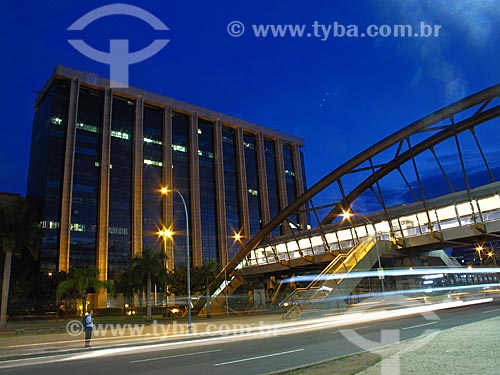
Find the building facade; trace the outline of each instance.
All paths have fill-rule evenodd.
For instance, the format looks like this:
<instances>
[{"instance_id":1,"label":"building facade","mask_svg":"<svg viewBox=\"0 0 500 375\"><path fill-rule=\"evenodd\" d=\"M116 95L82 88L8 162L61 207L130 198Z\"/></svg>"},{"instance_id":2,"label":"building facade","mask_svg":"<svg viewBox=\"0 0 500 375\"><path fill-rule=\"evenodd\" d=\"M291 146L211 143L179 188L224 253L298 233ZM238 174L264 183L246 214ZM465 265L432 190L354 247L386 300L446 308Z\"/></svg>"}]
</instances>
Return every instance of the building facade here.
<instances>
[{"instance_id":1,"label":"building facade","mask_svg":"<svg viewBox=\"0 0 500 375\"><path fill-rule=\"evenodd\" d=\"M67 271L72 267L96 265L101 279L112 279L147 247L166 253L169 270L186 266L186 224L184 206L178 194L160 194L161 187L177 189L185 200L189 218L189 233L192 265L199 266L208 261L216 261L223 266L242 246L235 238L249 238L305 189L302 139L170 98L135 88L111 89L108 81L93 74L58 66L36 100L32 139L27 195L40 198L42 205L42 224L44 236L40 254L41 269ZM290 233L295 227L307 225L306 217L290 218L290 224L277 229L275 235ZM174 232L173 238L160 238L157 233L166 227Z\"/></svg>"}]
</instances>

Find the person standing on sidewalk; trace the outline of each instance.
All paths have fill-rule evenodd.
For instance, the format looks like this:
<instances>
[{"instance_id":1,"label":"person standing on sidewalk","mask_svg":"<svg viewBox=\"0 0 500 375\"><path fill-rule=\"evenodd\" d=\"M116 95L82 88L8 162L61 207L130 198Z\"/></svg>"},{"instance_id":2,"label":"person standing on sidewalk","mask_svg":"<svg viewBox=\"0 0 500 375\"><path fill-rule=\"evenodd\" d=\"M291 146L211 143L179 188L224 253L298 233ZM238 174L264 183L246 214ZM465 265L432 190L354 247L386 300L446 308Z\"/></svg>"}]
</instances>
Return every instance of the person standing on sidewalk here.
<instances>
[{"instance_id":1,"label":"person standing on sidewalk","mask_svg":"<svg viewBox=\"0 0 500 375\"><path fill-rule=\"evenodd\" d=\"M84 328L85 336L85 348L90 348L90 341L92 336L92 332L94 324L93 317L93 310L89 310L91 311L88 311L84 318L82 322Z\"/></svg>"}]
</instances>

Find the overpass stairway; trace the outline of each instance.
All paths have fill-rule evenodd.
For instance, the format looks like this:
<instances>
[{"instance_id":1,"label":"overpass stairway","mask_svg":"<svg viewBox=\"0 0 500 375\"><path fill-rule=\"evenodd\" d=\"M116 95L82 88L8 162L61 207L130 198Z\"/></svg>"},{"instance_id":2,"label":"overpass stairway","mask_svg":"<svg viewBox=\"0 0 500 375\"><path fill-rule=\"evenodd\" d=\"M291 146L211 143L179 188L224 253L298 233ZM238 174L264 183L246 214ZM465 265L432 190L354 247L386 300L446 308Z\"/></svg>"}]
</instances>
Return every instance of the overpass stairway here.
<instances>
[{"instance_id":1,"label":"overpass stairway","mask_svg":"<svg viewBox=\"0 0 500 375\"><path fill-rule=\"evenodd\" d=\"M361 278L346 278L346 275L353 271L370 269L377 263L378 259L377 251L373 252L371 251L382 243L386 243L389 241L381 241L377 244L376 239L370 237L361 241L346 253L340 253L327 265L323 271L319 274L304 288L298 288L280 303L281 306L290 306L283 316L284 319L300 318L303 314L329 310L345 306L344 299L352 292L359 282Z\"/></svg>"},{"instance_id":2,"label":"overpass stairway","mask_svg":"<svg viewBox=\"0 0 500 375\"><path fill-rule=\"evenodd\" d=\"M227 298L233 294L239 287L243 282L242 276L237 275L233 275L229 280L225 280L219 287L212 295L210 299L210 315L221 315L226 313L226 309L230 308L226 304ZM203 306L197 312L195 305L194 311L198 313L198 316L207 316L208 311L207 307L206 298Z\"/></svg>"}]
</instances>

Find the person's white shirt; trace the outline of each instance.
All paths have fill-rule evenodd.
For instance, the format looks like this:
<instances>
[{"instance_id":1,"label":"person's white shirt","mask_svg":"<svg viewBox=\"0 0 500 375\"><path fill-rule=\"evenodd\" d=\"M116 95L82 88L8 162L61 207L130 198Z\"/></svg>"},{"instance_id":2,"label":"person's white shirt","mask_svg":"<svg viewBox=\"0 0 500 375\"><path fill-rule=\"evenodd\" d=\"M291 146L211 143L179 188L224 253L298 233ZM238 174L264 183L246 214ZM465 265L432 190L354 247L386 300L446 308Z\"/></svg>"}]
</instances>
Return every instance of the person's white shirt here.
<instances>
[{"instance_id":1,"label":"person's white shirt","mask_svg":"<svg viewBox=\"0 0 500 375\"><path fill-rule=\"evenodd\" d=\"M89 328L93 328L93 321L91 313L90 315L89 313L86 317L85 323L86 321L86 327Z\"/></svg>"}]
</instances>

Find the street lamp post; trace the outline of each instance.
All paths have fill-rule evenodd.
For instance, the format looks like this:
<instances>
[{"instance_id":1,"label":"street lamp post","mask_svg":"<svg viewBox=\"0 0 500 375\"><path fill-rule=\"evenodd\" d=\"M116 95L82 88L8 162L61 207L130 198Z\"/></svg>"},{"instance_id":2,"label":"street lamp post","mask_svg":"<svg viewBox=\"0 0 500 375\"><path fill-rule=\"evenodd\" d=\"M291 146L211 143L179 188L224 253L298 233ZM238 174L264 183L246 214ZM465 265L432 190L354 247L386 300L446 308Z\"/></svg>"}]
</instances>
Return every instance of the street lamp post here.
<instances>
[{"instance_id":1,"label":"street lamp post","mask_svg":"<svg viewBox=\"0 0 500 375\"><path fill-rule=\"evenodd\" d=\"M490 252L488 253L488 257L492 257L494 264L495 267L497 267L497 265L495 249L491 242L490 243Z\"/></svg>"},{"instance_id":2,"label":"street lamp post","mask_svg":"<svg viewBox=\"0 0 500 375\"><path fill-rule=\"evenodd\" d=\"M226 316L229 317L229 313L228 294L228 284L229 286L227 279L227 266L229 262L229 250L230 249L226 250L226 263L224 267L224 276L226 285L225 288L225 294L226 312Z\"/></svg>"},{"instance_id":3,"label":"street lamp post","mask_svg":"<svg viewBox=\"0 0 500 375\"><path fill-rule=\"evenodd\" d=\"M378 263L378 267L381 272L383 272L383 269L381 264L381 260L379 251L379 247L377 234L375 226L370 222L370 223L373 227L375 231L375 242L376 240L375 246L377 254ZM384 277L383 273L379 277L381 281L381 288L382 294L384 297L385 289L385 284Z\"/></svg>"},{"instance_id":4,"label":"street lamp post","mask_svg":"<svg viewBox=\"0 0 500 375\"><path fill-rule=\"evenodd\" d=\"M163 186L160 190L161 194L165 195L172 191L178 194L183 204L185 214L186 226L186 251L187 273L187 293L188 315L188 333L192 333L192 322L191 299L191 295L190 272L190 242L189 219L187 205L183 196L181 192L177 189L169 189Z\"/></svg>"},{"instance_id":5,"label":"street lamp post","mask_svg":"<svg viewBox=\"0 0 500 375\"><path fill-rule=\"evenodd\" d=\"M229 262L229 248L226 252L226 264L224 268L224 276L226 284L225 291L226 312L226 316L229 317L229 313L228 292L228 288L229 284L227 278L227 266ZM242 238L242 235L238 232L234 232L233 239L233 246L235 242L240 242Z\"/></svg>"},{"instance_id":6,"label":"street lamp post","mask_svg":"<svg viewBox=\"0 0 500 375\"><path fill-rule=\"evenodd\" d=\"M483 260L482 255L483 247L482 245L478 245L475 249L477 251L480 261L480 266L484 265L483 264Z\"/></svg>"},{"instance_id":7,"label":"street lamp post","mask_svg":"<svg viewBox=\"0 0 500 375\"><path fill-rule=\"evenodd\" d=\"M342 213L343 219L347 219L352 216L357 216L362 218L371 226L372 226L375 233L375 249L377 254L378 268L379 272L383 272L383 269L381 263L381 259L379 249L378 239L378 235L377 230L374 224L370 219L363 215L357 214L352 214L347 211ZM382 296L383 298L385 291L385 287L384 276L382 273L379 277L379 278L381 282L381 288Z\"/></svg>"}]
</instances>

